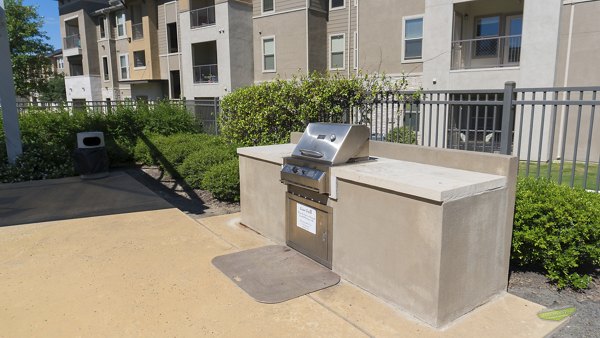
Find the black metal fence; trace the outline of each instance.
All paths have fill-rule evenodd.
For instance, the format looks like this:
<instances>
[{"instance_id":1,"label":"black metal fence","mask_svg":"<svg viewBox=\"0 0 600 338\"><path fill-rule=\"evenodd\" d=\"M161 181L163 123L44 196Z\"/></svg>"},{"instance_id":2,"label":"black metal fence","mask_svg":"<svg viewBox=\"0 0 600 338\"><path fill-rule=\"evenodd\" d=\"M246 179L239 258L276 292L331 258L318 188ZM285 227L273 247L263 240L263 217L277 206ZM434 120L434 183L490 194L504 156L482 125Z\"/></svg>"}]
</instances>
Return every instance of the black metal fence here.
<instances>
[{"instance_id":1,"label":"black metal fence","mask_svg":"<svg viewBox=\"0 0 600 338\"><path fill-rule=\"evenodd\" d=\"M560 183L600 192L600 122L595 116L597 107L600 103L598 96L599 87L531 88L516 88L514 83L508 82L503 89L492 90L438 91L379 93L370 104L352 110L352 115L345 121L355 123L364 123L370 126L373 140L408 143L434 147L516 155L520 159L519 174L523 176L547 177Z\"/></svg>"},{"instance_id":2,"label":"black metal fence","mask_svg":"<svg viewBox=\"0 0 600 338\"><path fill-rule=\"evenodd\" d=\"M372 100L358 107L351 108L342 116L333 120L326 112L319 119L325 121L368 124L371 130L373 140L407 143L443 148L516 155L520 159L519 174L523 176L547 177L560 183L600 192L600 122L596 116L596 106L600 105L599 87L529 88L516 88L514 83L508 82L503 89L487 90L400 92L389 92L377 93ZM183 104L203 126L204 132L218 134L219 98L207 98L187 101L170 101L174 104ZM74 101L63 104L31 103L19 103L18 110L24 111L33 107L40 109L82 109L105 113L120 105L137 106L140 102L130 101ZM143 104L152 105L158 103L152 101Z\"/></svg>"},{"instance_id":3,"label":"black metal fence","mask_svg":"<svg viewBox=\"0 0 600 338\"><path fill-rule=\"evenodd\" d=\"M195 118L202 127L204 132L212 134L218 134L218 124L217 124L219 109L219 98L206 98L208 99L190 100L173 100L147 101L143 100L139 101L128 100L118 101L94 101L76 100L58 103L50 102L17 102L17 110L20 114L25 113L30 110L66 110L71 111L80 109L88 112L106 114L122 107L128 107L135 108L142 104L147 106L152 107L160 103L168 103L176 105L183 105Z\"/></svg>"}]
</instances>

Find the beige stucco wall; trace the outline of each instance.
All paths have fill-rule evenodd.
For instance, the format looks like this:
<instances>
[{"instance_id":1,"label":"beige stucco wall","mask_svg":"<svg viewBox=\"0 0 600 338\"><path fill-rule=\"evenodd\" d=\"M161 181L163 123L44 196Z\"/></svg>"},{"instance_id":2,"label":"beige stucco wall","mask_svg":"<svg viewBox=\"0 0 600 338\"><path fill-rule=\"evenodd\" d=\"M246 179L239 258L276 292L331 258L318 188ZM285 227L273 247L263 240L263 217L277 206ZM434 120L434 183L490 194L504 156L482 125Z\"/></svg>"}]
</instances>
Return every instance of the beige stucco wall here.
<instances>
[{"instance_id":1,"label":"beige stucco wall","mask_svg":"<svg viewBox=\"0 0 600 338\"><path fill-rule=\"evenodd\" d=\"M330 203L333 209L333 229L334 233L332 258L333 270L341 276L372 293L406 309L410 309L410 313L429 323L435 323L437 315L442 228L440 226L442 218L442 208L438 205L400 194L377 189L350 182L338 180L338 201Z\"/></svg>"},{"instance_id":2,"label":"beige stucco wall","mask_svg":"<svg viewBox=\"0 0 600 338\"><path fill-rule=\"evenodd\" d=\"M402 18L406 16L422 15L425 11L425 0L380 0L378 1L360 1L358 10L359 40L359 68L365 72L384 72L388 74L418 74L422 72L422 63L402 63L402 42L403 38L402 25Z\"/></svg>"},{"instance_id":3,"label":"beige stucco wall","mask_svg":"<svg viewBox=\"0 0 600 338\"><path fill-rule=\"evenodd\" d=\"M571 4L566 4L562 6L560 21L559 42L559 49L557 61L555 86L598 86L600 82L600 41L599 17L600 15L600 1L589 1L587 2L575 2ZM573 24L571 28L571 15L573 20ZM568 51L568 69L567 68L567 55Z\"/></svg>"},{"instance_id":4,"label":"beige stucco wall","mask_svg":"<svg viewBox=\"0 0 600 338\"><path fill-rule=\"evenodd\" d=\"M288 13L254 18L253 27L254 67L254 81L262 81L271 80L279 76L283 78L288 78L296 74L302 73L306 73L307 57L306 18L306 9ZM262 37L268 37L275 36L275 48L276 72L263 72L262 57Z\"/></svg>"},{"instance_id":5,"label":"beige stucco wall","mask_svg":"<svg viewBox=\"0 0 600 338\"><path fill-rule=\"evenodd\" d=\"M286 195L286 186L279 182L281 163L257 159L244 156L239 156L240 180L241 212L241 223L251 228L264 236L282 244L286 242L285 223Z\"/></svg>"},{"instance_id":6,"label":"beige stucco wall","mask_svg":"<svg viewBox=\"0 0 600 338\"><path fill-rule=\"evenodd\" d=\"M79 34L80 38L80 50L82 58L83 72L86 75L99 75L99 69L96 60L97 56L96 33L96 26L94 21L87 13L84 8L73 12L66 13L60 16L60 28L61 36L63 39L63 50L70 50L64 46L64 39L66 35L65 21L70 21L76 19L78 23ZM66 55L64 61L66 75L70 77L69 59Z\"/></svg>"},{"instance_id":7,"label":"beige stucco wall","mask_svg":"<svg viewBox=\"0 0 600 338\"><path fill-rule=\"evenodd\" d=\"M158 55L158 43L157 28L158 30L157 13L158 8L153 1L144 1L138 0L136 1L126 1L129 7L136 5L140 5L143 27L143 38L135 40L132 38L129 45L130 78L132 81L141 80L148 80L161 79L160 72L160 63ZM134 64L133 51L145 51L146 66L135 69ZM126 28L128 36L132 37L132 30L131 11L129 10L127 14Z\"/></svg>"}]
</instances>

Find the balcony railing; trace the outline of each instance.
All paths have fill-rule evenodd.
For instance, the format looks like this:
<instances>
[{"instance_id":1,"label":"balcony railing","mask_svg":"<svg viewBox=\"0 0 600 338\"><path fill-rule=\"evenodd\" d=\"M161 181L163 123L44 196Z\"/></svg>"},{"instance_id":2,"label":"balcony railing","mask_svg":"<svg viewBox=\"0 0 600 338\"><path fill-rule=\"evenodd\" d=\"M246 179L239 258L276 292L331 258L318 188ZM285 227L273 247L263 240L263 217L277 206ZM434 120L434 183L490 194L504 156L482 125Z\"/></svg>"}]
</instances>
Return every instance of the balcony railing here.
<instances>
[{"instance_id":1,"label":"balcony railing","mask_svg":"<svg viewBox=\"0 0 600 338\"><path fill-rule=\"evenodd\" d=\"M216 21L215 14L215 5L207 7L196 9L190 11L190 16L191 28L195 28L204 26L215 25Z\"/></svg>"},{"instance_id":2,"label":"balcony railing","mask_svg":"<svg viewBox=\"0 0 600 338\"><path fill-rule=\"evenodd\" d=\"M214 83L218 82L218 69L217 64L208 64L206 65L195 65L193 68L194 79L194 83Z\"/></svg>"},{"instance_id":3,"label":"balcony railing","mask_svg":"<svg viewBox=\"0 0 600 338\"><path fill-rule=\"evenodd\" d=\"M506 36L452 41L451 52L451 70L461 69L490 68L513 66L518 66L520 61L521 45L521 35Z\"/></svg>"},{"instance_id":4,"label":"balcony railing","mask_svg":"<svg viewBox=\"0 0 600 338\"><path fill-rule=\"evenodd\" d=\"M65 49L76 48L81 48L80 34L74 34L64 38L64 43Z\"/></svg>"},{"instance_id":5,"label":"balcony railing","mask_svg":"<svg viewBox=\"0 0 600 338\"><path fill-rule=\"evenodd\" d=\"M143 30L143 23L139 23L135 24L132 24L132 39L135 40L141 39L144 37Z\"/></svg>"}]
</instances>

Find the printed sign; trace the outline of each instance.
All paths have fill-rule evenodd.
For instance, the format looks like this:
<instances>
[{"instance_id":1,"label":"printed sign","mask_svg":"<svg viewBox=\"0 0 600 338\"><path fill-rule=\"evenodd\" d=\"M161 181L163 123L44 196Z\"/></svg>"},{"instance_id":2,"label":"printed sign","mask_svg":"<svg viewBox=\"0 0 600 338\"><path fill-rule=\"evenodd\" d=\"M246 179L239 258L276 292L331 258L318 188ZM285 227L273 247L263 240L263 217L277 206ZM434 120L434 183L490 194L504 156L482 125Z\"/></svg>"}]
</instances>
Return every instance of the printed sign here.
<instances>
[{"instance_id":1,"label":"printed sign","mask_svg":"<svg viewBox=\"0 0 600 338\"><path fill-rule=\"evenodd\" d=\"M317 210L313 208L297 203L297 226L313 234L316 234L316 220Z\"/></svg>"}]
</instances>

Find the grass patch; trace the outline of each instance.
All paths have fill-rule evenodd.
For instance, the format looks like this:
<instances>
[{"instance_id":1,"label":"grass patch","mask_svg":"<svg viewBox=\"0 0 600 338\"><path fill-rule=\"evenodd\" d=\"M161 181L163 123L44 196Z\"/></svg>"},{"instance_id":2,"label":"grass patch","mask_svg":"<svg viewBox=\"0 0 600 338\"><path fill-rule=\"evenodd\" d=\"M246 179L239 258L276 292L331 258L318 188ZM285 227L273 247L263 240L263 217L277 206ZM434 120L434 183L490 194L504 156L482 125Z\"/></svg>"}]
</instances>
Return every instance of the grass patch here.
<instances>
[{"instance_id":1,"label":"grass patch","mask_svg":"<svg viewBox=\"0 0 600 338\"><path fill-rule=\"evenodd\" d=\"M547 178L554 182L559 182L560 174L560 162L555 162L551 164L542 162L539 166L539 176L542 177ZM596 184L598 172L598 164L590 163L588 167L586 184L585 188L591 190L596 190L597 188ZM527 174L527 163L523 161L519 165L519 177L536 177L538 174L538 166L537 162L531 162L529 165L529 171ZM585 165L584 163L576 163L573 184L574 187L584 188ZM561 184L566 185L570 185L573 166L573 162L565 162L563 166ZM550 168L550 175L549 172L549 166Z\"/></svg>"}]
</instances>

